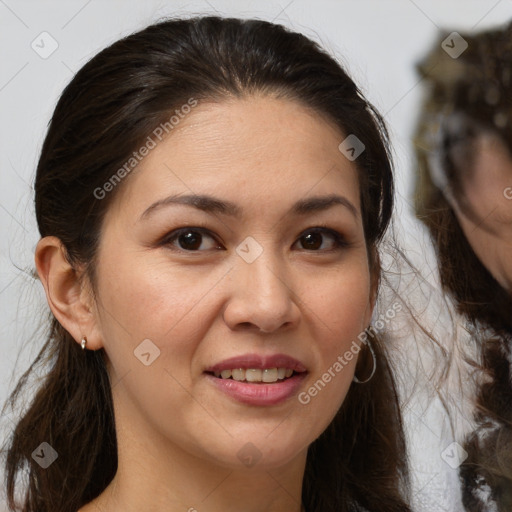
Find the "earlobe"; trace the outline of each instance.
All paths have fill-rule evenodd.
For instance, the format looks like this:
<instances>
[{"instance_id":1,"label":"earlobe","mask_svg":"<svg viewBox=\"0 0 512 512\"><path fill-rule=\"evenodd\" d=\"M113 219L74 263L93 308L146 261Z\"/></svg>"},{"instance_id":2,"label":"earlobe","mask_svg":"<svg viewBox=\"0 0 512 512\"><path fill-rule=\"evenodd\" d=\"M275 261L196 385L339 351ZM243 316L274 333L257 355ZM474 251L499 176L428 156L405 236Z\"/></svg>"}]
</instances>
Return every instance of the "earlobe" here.
<instances>
[{"instance_id":1,"label":"earlobe","mask_svg":"<svg viewBox=\"0 0 512 512\"><path fill-rule=\"evenodd\" d=\"M35 253L35 263L38 274L44 288L49 306L53 314L58 321L71 335L80 344L83 336L87 337L87 349L94 349L100 348L100 341L97 336L96 321L92 306L93 302L91 294L84 290L84 282L80 279L81 275L77 271L69 262L67 258L67 252L63 244L57 237L49 236L43 238L38 242Z\"/></svg>"}]
</instances>

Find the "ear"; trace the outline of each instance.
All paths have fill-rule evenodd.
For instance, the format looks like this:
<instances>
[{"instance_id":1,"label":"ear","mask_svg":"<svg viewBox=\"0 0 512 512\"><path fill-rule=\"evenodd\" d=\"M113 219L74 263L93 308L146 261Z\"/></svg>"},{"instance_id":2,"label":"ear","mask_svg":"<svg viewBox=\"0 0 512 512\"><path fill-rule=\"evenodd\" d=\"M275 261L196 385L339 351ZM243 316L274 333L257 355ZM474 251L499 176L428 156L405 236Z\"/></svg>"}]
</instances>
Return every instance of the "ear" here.
<instances>
[{"instance_id":1,"label":"ear","mask_svg":"<svg viewBox=\"0 0 512 512\"><path fill-rule=\"evenodd\" d=\"M102 347L102 341L98 331L94 305L94 300L89 280L69 263L65 247L57 237L49 236L43 238L38 242L35 253L35 263L38 274L44 288L49 306L54 316L79 344L83 337L87 337L87 348L95 350Z\"/></svg>"}]
</instances>

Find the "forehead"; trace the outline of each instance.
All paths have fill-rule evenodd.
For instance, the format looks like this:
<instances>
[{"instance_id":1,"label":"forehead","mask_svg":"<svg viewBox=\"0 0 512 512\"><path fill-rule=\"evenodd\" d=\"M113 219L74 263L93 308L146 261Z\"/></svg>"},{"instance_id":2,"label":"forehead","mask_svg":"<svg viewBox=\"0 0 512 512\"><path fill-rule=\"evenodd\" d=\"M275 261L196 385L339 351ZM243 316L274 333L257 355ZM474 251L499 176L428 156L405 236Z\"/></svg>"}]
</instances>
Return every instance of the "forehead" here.
<instances>
[{"instance_id":1,"label":"forehead","mask_svg":"<svg viewBox=\"0 0 512 512\"><path fill-rule=\"evenodd\" d=\"M166 138L159 142L139 164L125 184L117 201L139 210L159 196L174 193L207 193L221 196L238 203L243 201L247 208L259 209L277 203L296 200L308 194L343 193L359 209L359 187L356 167L337 148L345 136L337 126L325 117L295 101L257 96L214 103L200 104L180 119Z\"/></svg>"}]
</instances>

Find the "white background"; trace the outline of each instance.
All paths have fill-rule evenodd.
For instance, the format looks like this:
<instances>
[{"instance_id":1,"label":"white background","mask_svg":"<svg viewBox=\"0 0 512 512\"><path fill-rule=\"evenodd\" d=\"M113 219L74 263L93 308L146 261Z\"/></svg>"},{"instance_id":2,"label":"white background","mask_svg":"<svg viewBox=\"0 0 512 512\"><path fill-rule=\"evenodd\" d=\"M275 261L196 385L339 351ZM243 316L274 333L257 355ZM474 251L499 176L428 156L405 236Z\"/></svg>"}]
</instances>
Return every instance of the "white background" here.
<instances>
[{"instance_id":1,"label":"white background","mask_svg":"<svg viewBox=\"0 0 512 512\"><path fill-rule=\"evenodd\" d=\"M423 0L332 0L226 1L218 0L183 2L179 1L91 0L44 1L0 0L0 231L0 400L2 405L18 377L45 341L32 333L42 320L45 305L40 283L29 277L33 267L33 250L38 237L33 210L32 186L38 155L48 122L59 94L75 73L89 58L111 42L164 16L210 13L244 17L256 17L284 24L317 40L343 63L368 97L384 115L391 131L396 159L400 220L408 237L405 243L416 262L422 265L421 254L429 254L422 230L412 216L408 202L412 191L413 161L411 135L417 116L423 86L413 68L441 34L447 34L454 30L481 30L512 19L512 0L471 1ZM420 510L422 487L429 490L438 478L444 481L454 478L454 474L444 475L443 470L416 461L416 501ZM48 59L42 59L31 47L31 43L45 30L58 42L58 48ZM413 416L408 415L415 447L427 446L432 433L428 421L436 421L434 416L421 420L422 429L416 429ZM434 434L434 442L445 443ZM424 264L431 268L431 260Z\"/></svg>"}]
</instances>

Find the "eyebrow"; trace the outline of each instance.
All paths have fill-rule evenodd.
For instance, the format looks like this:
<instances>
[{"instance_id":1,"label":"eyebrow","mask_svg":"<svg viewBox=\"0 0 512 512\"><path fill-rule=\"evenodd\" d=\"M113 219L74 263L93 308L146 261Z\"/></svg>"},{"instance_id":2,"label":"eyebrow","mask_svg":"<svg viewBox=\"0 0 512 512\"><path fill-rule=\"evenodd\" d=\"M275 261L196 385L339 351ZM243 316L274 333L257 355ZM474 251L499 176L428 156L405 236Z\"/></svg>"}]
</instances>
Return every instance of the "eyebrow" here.
<instances>
[{"instance_id":1,"label":"eyebrow","mask_svg":"<svg viewBox=\"0 0 512 512\"><path fill-rule=\"evenodd\" d=\"M192 194L188 195L173 195L157 201L148 207L140 216L139 221L149 217L158 210L169 205L186 205L191 206L208 213L215 213L233 217L240 218L242 213L242 208L234 203L229 201L222 200L209 195L201 195ZM351 201L349 201L346 197L335 194L320 196L299 200L290 208L289 213L296 215L304 215L324 211L331 208L336 205L340 205L346 208L355 218L359 217L358 211Z\"/></svg>"}]
</instances>

